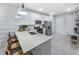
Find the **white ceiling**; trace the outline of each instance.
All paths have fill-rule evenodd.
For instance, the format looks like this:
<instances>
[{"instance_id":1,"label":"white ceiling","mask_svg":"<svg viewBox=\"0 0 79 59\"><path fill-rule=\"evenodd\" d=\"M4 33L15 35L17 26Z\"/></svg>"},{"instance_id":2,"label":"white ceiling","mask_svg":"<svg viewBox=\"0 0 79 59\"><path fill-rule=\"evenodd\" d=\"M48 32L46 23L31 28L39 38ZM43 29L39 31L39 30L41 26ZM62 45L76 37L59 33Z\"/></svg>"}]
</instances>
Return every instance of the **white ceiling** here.
<instances>
[{"instance_id":1,"label":"white ceiling","mask_svg":"<svg viewBox=\"0 0 79 59\"><path fill-rule=\"evenodd\" d=\"M2 16L14 17L17 11L17 10L18 9L13 6L9 4L5 3L0 3L0 16L4 17Z\"/></svg>"},{"instance_id":2,"label":"white ceiling","mask_svg":"<svg viewBox=\"0 0 79 59\"><path fill-rule=\"evenodd\" d=\"M64 12L68 12L67 11L68 8L72 8L72 9L79 6L78 4L73 4L61 3L49 3L41 4L43 3L39 4L35 3L36 4L31 3L33 4L25 4L25 6L31 9L38 10L39 12L39 8L43 8L42 12L49 14L53 13L54 14L59 14Z\"/></svg>"},{"instance_id":3,"label":"white ceiling","mask_svg":"<svg viewBox=\"0 0 79 59\"><path fill-rule=\"evenodd\" d=\"M79 4L77 3L24 3L25 8L28 8L34 10L39 11L39 8L42 8L43 10L41 12L49 14L59 14L63 13L68 12L67 9L69 8L73 9L77 7L79 7ZM18 7L18 5L18 4L10 4L15 6ZM21 6L21 4L19 4L19 6Z\"/></svg>"}]
</instances>

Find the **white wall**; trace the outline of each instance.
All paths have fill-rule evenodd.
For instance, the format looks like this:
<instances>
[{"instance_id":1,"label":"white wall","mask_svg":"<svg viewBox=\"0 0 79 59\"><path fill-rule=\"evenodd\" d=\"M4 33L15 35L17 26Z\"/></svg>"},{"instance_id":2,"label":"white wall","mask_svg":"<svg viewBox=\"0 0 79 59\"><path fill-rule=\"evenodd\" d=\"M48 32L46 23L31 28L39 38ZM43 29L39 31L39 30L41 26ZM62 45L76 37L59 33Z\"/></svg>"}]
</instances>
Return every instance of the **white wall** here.
<instances>
[{"instance_id":1,"label":"white wall","mask_svg":"<svg viewBox=\"0 0 79 59\"><path fill-rule=\"evenodd\" d=\"M16 13L16 11L17 9L5 3L6 4L0 4L0 43L1 43L5 41L6 40L6 36L9 31L11 32L15 31L18 25L18 20L15 19L14 16ZM0 45L1 45L2 44L0 44Z\"/></svg>"},{"instance_id":2,"label":"white wall","mask_svg":"<svg viewBox=\"0 0 79 59\"><path fill-rule=\"evenodd\" d=\"M63 26L63 20L64 20L63 16L58 16L60 17L56 17L56 33L64 33Z\"/></svg>"},{"instance_id":3,"label":"white wall","mask_svg":"<svg viewBox=\"0 0 79 59\"><path fill-rule=\"evenodd\" d=\"M59 33L67 35L72 34L74 32L75 20L75 15L73 14L62 14L64 15L56 16L56 17L55 21L56 19L55 26L56 26L55 29L56 30L55 33Z\"/></svg>"}]
</instances>

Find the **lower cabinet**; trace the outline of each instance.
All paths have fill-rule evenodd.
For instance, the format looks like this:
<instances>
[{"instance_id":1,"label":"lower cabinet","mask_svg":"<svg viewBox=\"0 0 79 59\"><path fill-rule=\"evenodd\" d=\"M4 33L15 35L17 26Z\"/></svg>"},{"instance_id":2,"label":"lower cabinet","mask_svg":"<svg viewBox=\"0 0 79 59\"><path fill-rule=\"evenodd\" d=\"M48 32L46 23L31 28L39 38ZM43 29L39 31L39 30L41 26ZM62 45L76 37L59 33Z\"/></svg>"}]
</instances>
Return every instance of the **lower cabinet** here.
<instances>
[{"instance_id":1,"label":"lower cabinet","mask_svg":"<svg viewBox=\"0 0 79 59\"><path fill-rule=\"evenodd\" d=\"M31 54L37 55L41 55L41 46L39 46L35 48L31 51L33 53Z\"/></svg>"},{"instance_id":2,"label":"lower cabinet","mask_svg":"<svg viewBox=\"0 0 79 59\"><path fill-rule=\"evenodd\" d=\"M51 55L51 40L48 40L48 41L35 48L32 50L30 51L35 55Z\"/></svg>"}]
</instances>

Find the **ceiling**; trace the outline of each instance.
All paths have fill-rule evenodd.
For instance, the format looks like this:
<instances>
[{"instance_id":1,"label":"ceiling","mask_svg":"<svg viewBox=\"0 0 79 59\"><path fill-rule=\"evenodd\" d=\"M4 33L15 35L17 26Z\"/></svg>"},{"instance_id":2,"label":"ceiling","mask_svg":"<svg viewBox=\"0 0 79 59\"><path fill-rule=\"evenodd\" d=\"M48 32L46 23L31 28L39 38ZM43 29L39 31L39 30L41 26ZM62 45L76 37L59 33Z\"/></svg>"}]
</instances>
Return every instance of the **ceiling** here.
<instances>
[{"instance_id":1,"label":"ceiling","mask_svg":"<svg viewBox=\"0 0 79 59\"><path fill-rule=\"evenodd\" d=\"M68 12L67 9L73 10L74 8L79 7L79 4L77 3L24 3L25 8L29 8L29 9L38 11L49 14L59 14ZM17 3L15 4L9 4L15 6L18 8L18 4ZM21 4L21 2L19 5L20 8ZM40 11L40 9L41 9L41 10Z\"/></svg>"}]
</instances>

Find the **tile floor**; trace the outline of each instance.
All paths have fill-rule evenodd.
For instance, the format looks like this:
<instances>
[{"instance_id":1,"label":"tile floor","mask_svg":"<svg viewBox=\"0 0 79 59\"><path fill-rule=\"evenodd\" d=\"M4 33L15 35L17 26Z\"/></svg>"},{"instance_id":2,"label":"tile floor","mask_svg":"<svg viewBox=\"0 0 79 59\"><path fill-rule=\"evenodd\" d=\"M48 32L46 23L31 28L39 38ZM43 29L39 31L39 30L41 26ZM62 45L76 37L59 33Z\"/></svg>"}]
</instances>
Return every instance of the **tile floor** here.
<instances>
[{"instance_id":1,"label":"tile floor","mask_svg":"<svg viewBox=\"0 0 79 59\"><path fill-rule=\"evenodd\" d=\"M51 54L54 55L79 55L79 47L73 44L71 44L71 41L70 36L68 36L60 34L54 34L54 37L51 42Z\"/></svg>"},{"instance_id":2,"label":"tile floor","mask_svg":"<svg viewBox=\"0 0 79 59\"><path fill-rule=\"evenodd\" d=\"M5 49L6 44L6 40L4 41L1 42L0 40L1 43L0 44L0 55L5 55L4 51Z\"/></svg>"},{"instance_id":3,"label":"tile floor","mask_svg":"<svg viewBox=\"0 0 79 59\"><path fill-rule=\"evenodd\" d=\"M68 36L60 34L54 34L53 39L51 41L51 54L54 55L79 55L79 50L78 46L71 44L71 41L70 36ZM0 55L4 55L5 53L4 52L5 42L4 42L0 44ZM1 46L1 44L2 44L2 45Z\"/></svg>"}]
</instances>

